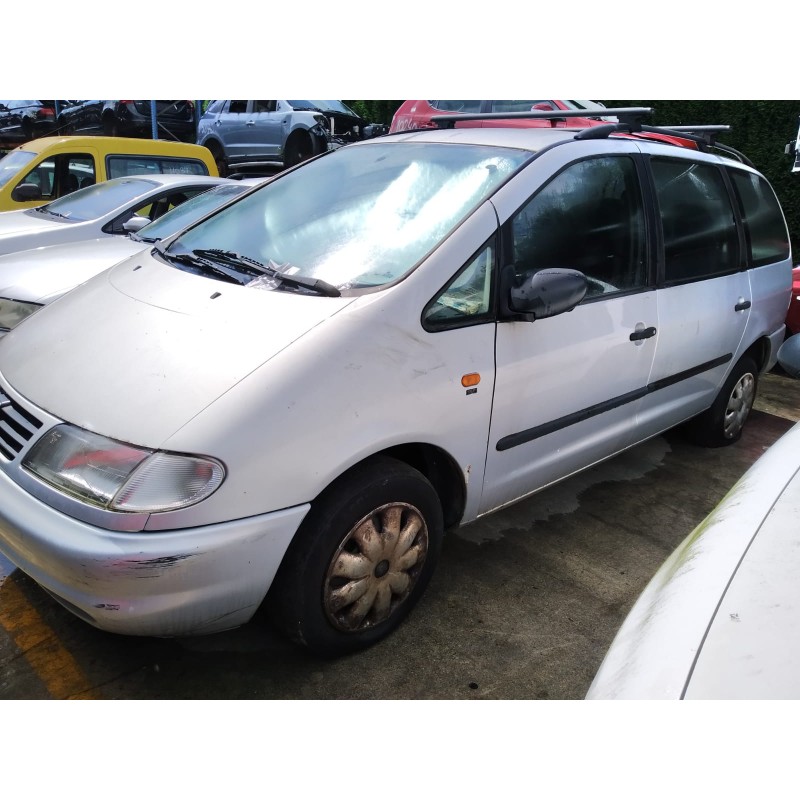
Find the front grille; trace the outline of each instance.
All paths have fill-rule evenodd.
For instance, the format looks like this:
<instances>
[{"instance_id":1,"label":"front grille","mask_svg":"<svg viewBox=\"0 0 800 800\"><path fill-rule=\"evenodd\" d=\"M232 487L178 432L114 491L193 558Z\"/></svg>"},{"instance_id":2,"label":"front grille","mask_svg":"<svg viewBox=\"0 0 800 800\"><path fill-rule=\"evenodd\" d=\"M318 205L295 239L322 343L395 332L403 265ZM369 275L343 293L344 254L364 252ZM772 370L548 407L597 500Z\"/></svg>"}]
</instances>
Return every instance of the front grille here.
<instances>
[{"instance_id":1,"label":"front grille","mask_svg":"<svg viewBox=\"0 0 800 800\"><path fill-rule=\"evenodd\" d=\"M9 461L14 459L27 443L42 426L42 422L13 401L0 390L0 455Z\"/></svg>"}]
</instances>

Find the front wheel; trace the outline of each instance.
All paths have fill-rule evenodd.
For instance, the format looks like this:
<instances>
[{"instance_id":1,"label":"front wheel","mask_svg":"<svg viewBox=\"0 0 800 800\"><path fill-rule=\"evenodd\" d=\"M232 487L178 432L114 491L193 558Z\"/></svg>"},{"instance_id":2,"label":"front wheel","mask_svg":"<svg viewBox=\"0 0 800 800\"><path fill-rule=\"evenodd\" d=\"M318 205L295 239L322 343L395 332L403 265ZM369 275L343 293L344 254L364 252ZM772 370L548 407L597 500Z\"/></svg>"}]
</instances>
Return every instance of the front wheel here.
<instances>
[{"instance_id":1,"label":"front wheel","mask_svg":"<svg viewBox=\"0 0 800 800\"><path fill-rule=\"evenodd\" d=\"M443 515L438 495L428 480L416 470L391 458L375 457L347 473L316 499L285 557L267 600L273 621L293 640L320 655L331 656L364 648L387 636L404 618L420 598L434 570L443 537Z\"/></svg>"},{"instance_id":2,"label":"front wheel","mask_svg":"<svg viewBox=\"0 0 800 800\"><path fill-rule=\"evenodd\" d=\"M710 447L718 447L732 444L740 438L747 418L752 408L756 394L758 382L758 370L755 362L750 356L744 356L734 367L719 392L712 406L706 411L690 422L689 431L693 439L700 444Z\"/></svg>"}]
</instances>

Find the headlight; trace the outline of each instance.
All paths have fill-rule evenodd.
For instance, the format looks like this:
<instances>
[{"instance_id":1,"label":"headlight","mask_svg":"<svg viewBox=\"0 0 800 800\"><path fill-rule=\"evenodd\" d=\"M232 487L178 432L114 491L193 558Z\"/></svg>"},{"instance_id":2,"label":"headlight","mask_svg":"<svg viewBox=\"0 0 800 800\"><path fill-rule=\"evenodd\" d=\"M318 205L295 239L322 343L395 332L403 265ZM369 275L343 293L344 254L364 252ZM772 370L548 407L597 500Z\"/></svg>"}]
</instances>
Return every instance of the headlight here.
<instances>
[{"instance_id":1,"label":"headlight","mask_svg":"<svg viewBox=\"0 0 800 800\"><path fill-rule=\"evenodd\" d=\"M39 304L22 302L6 298L0 298L0 329L9 330L13 328L28 316L39 310L43 306Z\"/></svg>"},{"instance_id":2,"label":"headlight","mask_svg":"<svg viewBox=\"0 0 800 800\"><path fill-rule=\"evenodd\" d=\"M83 501L108 510L126 512L157 512L178 509L201 501L214 492L225 478L224 468L219 462L206 458L174 454L134 447L69 425L60 425L51 430L33 446L23 462L23 466L42 480L58 489Z\"/></svg>"}]
</instances>

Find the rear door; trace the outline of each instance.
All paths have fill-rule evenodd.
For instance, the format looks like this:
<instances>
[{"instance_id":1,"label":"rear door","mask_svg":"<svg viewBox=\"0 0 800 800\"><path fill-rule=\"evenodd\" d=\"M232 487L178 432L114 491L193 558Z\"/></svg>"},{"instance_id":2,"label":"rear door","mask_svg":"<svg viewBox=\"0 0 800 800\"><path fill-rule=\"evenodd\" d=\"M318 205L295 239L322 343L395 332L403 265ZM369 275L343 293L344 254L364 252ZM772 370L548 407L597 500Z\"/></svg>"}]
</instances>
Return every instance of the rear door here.
<instances>
[{"instance_id":1,"label":"rear door","mask_svg":"<svg viewBox=\"0 0 800 800\"><path fill-rule=\"evenodd\" d=\"M656 348L648 395L640 406L639 424L641 438L660 432L702 411L711 405L721 384L738 357L752 302L749 281L742 256L743 247L725 173L714 160L654 157L650 161L660 228L658 308L659 327L655 341Z\"/></svg>"},{"instance_id":2,"label":"rear door","mask_svg":"<svg viewBox=\"0 0 800 800\"><path fill-rule=\"evenodd\" d=\"M577 268L590 279L587 297L573 311L539 321L500 321L497 326L495 391L480 514L486 513L625 448L635 439L635 413L646 386L654 355L654 342L650 332L658 327L655 293L649 277L649 254L640 165L635 145L623 141L582 146L581 154L598 153L573 162L575 148L555 147L527 167L531 180L511 183L492 198L502 224L505 263L512 263L519 278L549 267Z\"/></svg>"}]
</instances>

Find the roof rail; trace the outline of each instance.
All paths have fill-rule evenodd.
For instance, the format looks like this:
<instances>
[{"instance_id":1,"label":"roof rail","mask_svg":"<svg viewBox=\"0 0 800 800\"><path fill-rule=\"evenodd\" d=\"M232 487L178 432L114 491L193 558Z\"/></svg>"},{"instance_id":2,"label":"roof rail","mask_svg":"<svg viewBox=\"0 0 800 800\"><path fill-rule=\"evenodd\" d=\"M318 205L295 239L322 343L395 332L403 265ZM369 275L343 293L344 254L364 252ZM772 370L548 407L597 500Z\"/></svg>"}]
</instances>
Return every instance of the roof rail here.
<instances>
[{"instance_id":1,"label":"roof rail","mask_svg":"<svg viewBox=\"0 0 800 800\"><path fill-rule=\"evenodd\" d=\"M722 133L729 132L732 128L727 125L689 125L667 126L650 126L638 124L629 125L625 122L620 122L585 129L576 134L575 139L593 139L606 138L614 133L654 133L683 139L695 142L701 151L707 152L711 149L719 150L732 156L748 166L755 168L754 164L741 152L730 146L721 144L716 141L716 136Z\"/></svg>"},{"instance_id":2,"label":"roof rail","mask_svg":"<svg viewBox=\"0 0 800 800\"><path fill-rule=\"evenodd\" d=\"M510 119L564 119L573 117L582 118L591 118L613 116L617 117L621 124L626 124L634 126L640 123L642 118L649 117L653 114L653 109L644 107L631 107L627 108L602 108L593 113L594 109L572 110L557 109L546 111L511 112L471 113L453 113L445 115L437 115L430 117L431 121L441 128L447 129L454 128L456 123L464 121L501 120Z\"/></svg>"}]
</instances>

